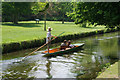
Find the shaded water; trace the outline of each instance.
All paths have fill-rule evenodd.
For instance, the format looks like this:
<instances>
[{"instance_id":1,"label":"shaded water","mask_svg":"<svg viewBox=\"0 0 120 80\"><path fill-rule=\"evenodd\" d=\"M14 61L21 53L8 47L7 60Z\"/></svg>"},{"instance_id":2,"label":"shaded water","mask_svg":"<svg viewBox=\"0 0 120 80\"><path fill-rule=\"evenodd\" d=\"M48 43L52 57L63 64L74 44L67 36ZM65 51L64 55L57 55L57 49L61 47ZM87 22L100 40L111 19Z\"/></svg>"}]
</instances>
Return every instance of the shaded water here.
<instances>
[{"instance_id":1,"label":"shaded water","mask_svg":"<svg viewBox=\"0 0 120 80\"><path fill-rule=\"evenodd\" d=\"M39 51L34 54L36 55L32 55L26 58L25 61L23 61L19 63L12 63L21 59L23 57L14 58L15 55L16 56L20 54L24 54L24 51L22 51L18 53L11 53L7 55L7 54L2 57L6 59L5 56L7 56L14 57L12 58L7 60L3 60L2 63L3 68L2 69L3 78L7 80L13 80L13 78L94 78L97 76L98 72L100 72L103 67L113 63L117 61L118 59L118 43L120 40L120 36L118 32L114 32L116 33L110 33L102 35L94 36L80 39L72 41L72 43L85 43L84 49L77 52L75 52L71 54L66 54L62 56L50 57L52 58L41 57L44 55L39 53ZM55 45L59 46L58 44Z\"/></svg>"}]
</instances>

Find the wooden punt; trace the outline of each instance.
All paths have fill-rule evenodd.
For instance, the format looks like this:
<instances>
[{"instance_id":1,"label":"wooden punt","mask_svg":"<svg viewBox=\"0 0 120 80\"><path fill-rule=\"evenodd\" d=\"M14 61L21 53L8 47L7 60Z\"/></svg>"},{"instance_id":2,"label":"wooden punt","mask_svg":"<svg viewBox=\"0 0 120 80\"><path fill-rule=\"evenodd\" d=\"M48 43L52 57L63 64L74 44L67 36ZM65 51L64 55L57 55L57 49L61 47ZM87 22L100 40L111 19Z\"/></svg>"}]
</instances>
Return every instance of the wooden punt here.
<instances>
[{"instance_id":1,"label":"wooden punt","mask_svg":"<svg viewBox=\"0 0 120 80\"><path fill-rule=\"evenodd\" d=\"M76 46L73 48L66 48L66 50L60 50L60 48L57 48L49 50L49 54L48 51L41 52L45 55L42 56L46 57L55 56L62 55L68 53L74 52L79 50L82 49L83 45L84 47L84 43L80 43L82 44L72 44Z\"/></svg>"}]
</instances>

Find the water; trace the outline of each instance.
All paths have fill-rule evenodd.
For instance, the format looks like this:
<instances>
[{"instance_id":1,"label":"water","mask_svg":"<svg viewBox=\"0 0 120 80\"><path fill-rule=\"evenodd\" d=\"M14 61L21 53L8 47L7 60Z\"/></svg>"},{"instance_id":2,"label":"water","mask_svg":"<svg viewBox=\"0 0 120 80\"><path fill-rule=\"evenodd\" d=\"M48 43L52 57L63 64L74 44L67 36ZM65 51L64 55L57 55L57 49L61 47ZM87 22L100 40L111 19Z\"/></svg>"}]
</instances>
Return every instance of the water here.
<instances>
[{"instance_id":1,"label":"water","mask_svg":"<svg viewBox=\"0 0 120 80\"><path fill-rule=\"evenodd\" d=\"M3 55L2 68L2 70L3 78L7 80L12 80L15 78L20 78L18 79L24 78L22 79L29 78L68 78L96 78L96 77L103 67L110 63L111 64L112 64L117 61L118 61L118 54L120 49L118 49L119 47L118 43L120 42L120 36L118 32L114 32L116 33L110 33L102 35L94 36L80 39L72 41L72 43L85 43L84 49L77 52L73 52L72 54L66 54L62 56L50 57L52 58L41 57L43 56L39 51L34 54L36 55L32 55L28 57L23 61L18 63L14 63L12 62L16 62L23 58L24 57L18 56L25 53L26 52L30 52L30 50L24 51L20 51L17 53L18 52ZM59 44L56 44L56 46L59 46ZM5 58L7 57L8 59Z\"/></svg>"}]
</instances>

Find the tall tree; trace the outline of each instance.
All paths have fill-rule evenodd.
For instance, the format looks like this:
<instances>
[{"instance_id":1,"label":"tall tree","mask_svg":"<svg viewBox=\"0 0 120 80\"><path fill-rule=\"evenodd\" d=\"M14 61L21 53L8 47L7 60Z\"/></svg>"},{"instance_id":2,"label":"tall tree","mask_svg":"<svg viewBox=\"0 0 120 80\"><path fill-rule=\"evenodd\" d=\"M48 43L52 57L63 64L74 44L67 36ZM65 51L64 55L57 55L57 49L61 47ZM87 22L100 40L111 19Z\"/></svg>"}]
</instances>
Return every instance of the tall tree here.
<instances>
[{"instance_id":1,"label":"tall tree","mask_svg":"<svg viewBox=\"0 0 120 80\"><path fill-rule=\"evenodd\" d=\"M72 11L72 6L70 2L56 2L58 3L54 3L54 11L56 11L60 16L61 14L62 20L62 24L64 24L65 17L66 13Z\"/></svg>"},{"instance_id":2,"label":"tall tree","mask_svg":"<svg viewBox=\"0 0 120 80\"><path fill-rule=\"evenodd\" d=\"M41 12L45 13L44 14L44 31L46 31L46 20L47 10L49 6L49 3L41 2L35 2L32 8L34 14L36 14L36 15L40 13Z\"/></svg>"},{"instance_id":3,"label":"tall tree","mask_svg":"<svg viewBox=\"0 0 120 80\"><path fill-rule=\"evenodd\" d=\"M87 2L83 3L79 2L77 5L76 9L75 7L75 12L71 14L73 19L74 19L76 24L81 24L81 23L89 21L91 24L102 25L106 25L107 27L114 28L114 26L118 26L120 23L120 17L119 13L120 15L120 9L119 11L120 7L120 2L103 2L105 3L101 2L95 2L89 3Z\"/></svg>"},{"instance_id":4,"label":"tall tree","mask_svg":"<svg viewBox=\"0 0 120 80\"><path fill-rule=\"evenodd\" d=\"M26 13L26 15L31 13L31 4L33 3L27 2L3 2L2 5L2 11L3 17L5 15L9 16L11 20L14 24L18 24L19 18L20 16L24 14L25 15Z\"/></svg>"}]
</instances>

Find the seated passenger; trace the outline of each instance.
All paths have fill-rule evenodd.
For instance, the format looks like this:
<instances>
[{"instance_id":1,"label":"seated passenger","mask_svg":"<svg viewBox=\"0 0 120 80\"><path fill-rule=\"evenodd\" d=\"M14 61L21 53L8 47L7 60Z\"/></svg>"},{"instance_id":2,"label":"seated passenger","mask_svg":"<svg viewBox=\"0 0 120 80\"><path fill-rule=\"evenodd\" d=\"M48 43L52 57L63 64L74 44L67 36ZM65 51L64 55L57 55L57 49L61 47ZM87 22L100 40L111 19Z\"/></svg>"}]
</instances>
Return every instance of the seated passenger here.
<instances>
[{"instance_id":1,"label":"seated passenger","mask_svg":"<svg viewBox=\"0 0 120 80\"><path fill-rule=\"evenodd\" d=\"M67 41L65 39L62 44L61 42L60 50L65 50L67 46Z\"/></svg>"},{"instance_id":2,"label":"seated passenger","mask_svg":"<svg viewBox=\"0 0 120 80\"><path fill-rule=\"evenodd\" d=\"M70 39L67 43L67 48L74 48L75 46L71 44L71 43Z\"/></svg>"}]
</instances>

